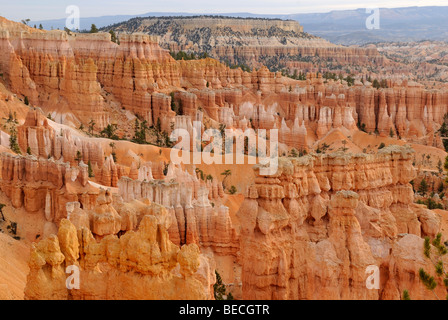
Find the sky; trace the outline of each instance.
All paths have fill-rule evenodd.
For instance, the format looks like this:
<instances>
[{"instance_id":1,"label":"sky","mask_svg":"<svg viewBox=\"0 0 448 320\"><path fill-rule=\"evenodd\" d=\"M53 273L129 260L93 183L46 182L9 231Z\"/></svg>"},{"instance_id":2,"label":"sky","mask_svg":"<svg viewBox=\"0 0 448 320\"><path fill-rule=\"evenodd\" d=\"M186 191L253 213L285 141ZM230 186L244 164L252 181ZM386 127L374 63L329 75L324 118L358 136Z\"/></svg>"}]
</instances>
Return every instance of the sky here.
<instances>
[{"instance_id":1,"label":"sky","mask_svg":"<svg viewBox=\"0 0 448 320\"><path fill-rule=\"evenodd\" d=\"M288 14L299 13L328 12L334 10L365 8L384 8L418 6L448 6L447 0L365 0L262 0L172 0L126 0L77 0L0 0L0 15L14 21L20 21L24 19L31 19L32 21L67 18L66 8L71 5L78 5L81 17L94 17L112 15L136 15L151 12L178 12L201 13L226 13L247 12L259 14Z\"/></svg>"}]
</instances>

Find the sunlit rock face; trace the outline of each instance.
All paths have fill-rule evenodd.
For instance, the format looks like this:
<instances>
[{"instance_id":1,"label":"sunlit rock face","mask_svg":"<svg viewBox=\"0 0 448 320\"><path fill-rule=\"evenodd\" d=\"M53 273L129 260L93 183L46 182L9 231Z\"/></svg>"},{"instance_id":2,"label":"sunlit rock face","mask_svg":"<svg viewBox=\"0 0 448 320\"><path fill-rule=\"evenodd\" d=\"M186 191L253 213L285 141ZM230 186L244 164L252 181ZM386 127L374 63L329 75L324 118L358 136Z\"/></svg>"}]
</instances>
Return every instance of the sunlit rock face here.
<instances>
[{"instance_id":1,"label":"sunlit rock face","mask_svg":"<svg viewBox=\"0 0 448 320\"><path fill-rule=\"evenodd\" d=\"M411 280L417 276L418 267L430 268L429 262L423 258L423 236L434 237L440 229L440 220L434 212L413 203L412 187L408 182L416 177L412 163L412 151L404 147L389 146L372 155L354 155L341 152L327 155L310 155L298 158L280 158L279 169L275 176L258 175L253 185L248 188L245 199L237 215L241 229L238 233L232 225L226 207L212 208L209 200L218 201L220 196L219 188L198 182L196 177L172 165L168 171L165 183L127 178L119 180L119 194L113 195L108 191L100 190L91 209L82 209L77 201L66 203L67 219L60 220L58 234L41 241L32 251L31 269L25 294L28 299L117 299L119 293L126 292L126 298L139 299L184 298L176 288L190 285L194 289L188 298L203 299L211 297L211 287L214 282L212 266L222 257L237 256L233 268L241 269L241 297L245 299L398 299L405 288L412 288L416 299L428 298L422 285ZM80 266L82 283L88 282L80 291L66 290L64 268L69 265ZM381 283L379 291L366 288L366 269L370 266L378 266ZM151 178L151 170L141 168L136 177L147 179ZM140 286L127 272L132 269L134 275L145 281ZM213 255L201 256L198 250L212 249ZM183 187L168 183L175 175ZM137 289L130 291L123 286L127 283L134 283ZM143 284L156 289L150 293L142 289ZM2 177L10 176L6 170Z\"/></svg>"},{"instance_id":2,"label":"sunlit rock face","mask_svg":"<svg viewBox=\"0 0 448 320\"><path fill-rule=\"evenodd\" d=\"M57 223L67 216L66 203L81 200L84 208L92 208L99 191L88 184L88 169L86 165L71 167L69 163L66 163L52 159L37 158L31 155L25 156L17 156L7 153L2 153L0 156L2 165L1 176L1 189L11 201L12 206L16 208L24 208L30 214L44 210L47 222Z\"/></svg>"},{"instance_id":3,"label":"sunlit rock face","mask_svg":"<svg viewBox=\"0 0 448 320\"><path fill-rule=\"evenodd\" d=\"M0 18L0 67L9 90L15 93L1 99L28 96L32 106L17 127L18 143L23 155L0 154L0 188L15 209L23 210L28 217L44 219L43 233L33 249L26 297L30 299L119 299L121 292L131 299L204 299L213 297L214 269L224 265L226 282L234 288L234 297L252 299L398 299L404 289L412 291L415 299L426 298L425 289L416 280L419 267L431 268L422 256L422 237L435 235L441 228L438 216L420 205L415 205L410 181L416 178L409 149L389 146L375 154L355 155L343 152L282 159L276 176L260 175L257 167L255 183L248 188L244 201L236 218L235 213L243 200L243 195L227 195L218 179L200 179L194 167L189 169L157 160L149 163L146 152L152 148L161 158L164 150L120 140L129 152L114 159L110 140L94 137L77 129L93 120L99 130L109 124L111 114L126 114L123 127L133 123L136 115L169 134L176 127L192 133L194 121L220 128L222 124L233 132L237 130L278 129L279 142L284 148L311 151L314 143L336 130L348 136L357 133L358 127L383 137L392 134L413 142L442 147L442 141L434 136L448 110L447 91L426 90L415 82L388 81L388 89L374 89L370 83L355 82L352 87L341 81L324 81L321 75L309 73L304 81L293 80L262 67L250 73L231 68L211 58L188 61L176 61L158 45L156 38L141 34L120 35L120 45L111 42L108 34L67 34L61 31L40 31ZM81 267L81 282L87 285L77 292L66 290L64 269L71 264ZM380 290L366 289L366 269L377 265L381 274ZM8 147L9 135L0 131L0 145ZM182 115L173 111L181 105ZM121 161L128 156L126 167Z\"/></svg>"},{"instance_id":4,"label":"sunlit rock face","mask_svg":"<svg viewBox=\"0 0 448 320\"><path fill-rule=\"evenodd\" d=\"M413 203L413 192L409 181L415 177L410 148L392 146L383 149L376 155L356 155L340 153L328 155L310 155L295 159L281 159L277 176L258 176L254 184L249 188L244 202L238 213L241 224L240 247L242 265L243 299L383 299L399 299L403 290L412 285L418 298L428 298L423 285L409 279L418 277L416 265L430 268L430 263L423 258L423 250L415 251L415 247L422 248L424 236L434 236L440 229L439 217L431 211ZM381 284L378 290L370 290L366 285L366 271L369 266L376 266L381 274ZM413 263L408 255L415 255L416 259ZM410 234L403 238L403 234Z\"/></svg>"},{"instance_id":5,"label":"sunlit rock face","mask_svg":"<svg viewBox=\"0 0 448 320\"><path fill-rule=\"evenodd\" d=\"M307 57L318 57L323 61L329 61L344 65L348 64L363 65L382 65L388 63L375 48L346 47L334 44L324 39L303 32L303 28L298 21L274 19L255 19L212 17L184 17L180 18L172 17L162 17L158 18L136 18L129 22L123 22L112 27L115 32L143 32L159 36L159 42L161 46L174 52L182 51L200 54L206 52L214 58L234 64L243 64L252 68L264 65L277 69L289 63L300 61Z\"/></svg>"},{"instance_id":6,"label":"sunlit rock face","mask_svg":"<svg viewBox=\"0 0 448 320\"><path fill-rule=\"evenodd\" d=\"M121 237L110 235L97 242L88 228L77 228L68 220L62 220L57 235L52 235L32 247L30 267L25 294L25 299L77 299L121 300L125 299L176 300L188 299L199 300L211 298L211 284L201 282L205 277L201 272L213 273L211 269L198 270L203 259L196 244L186 245L181 248L170 242L162 216L149 213L142 218L138 231L127 233ZM72 283L68 282L66 273L67 267L77 278Z\"/></svg>"},{"instance_id":7,"label":"sunlit rock face","mask_svg":"<svg viewBox=\"0 0 448 320\"><path fill-rule=\"evenodd\" d=\"M388 89L374 89L368 82L364 85L359 82L352 86L331 80L325 83L321 75L309 74L305 81L296 81L270 71L264 66L249 73L239 69L231 69L214 59L187 60L176 61L163 49L159 46L157 38L143 34L120 34L120 45L110 41L110 33L84 34L68 34L63 31L41 31L1 18L0 23L0 66L4 73L4 78L12 92L28 97L31 104L39 106L57 122L69 124L78 127L93 120L98 131L111 122L112 101L120 106L122 110L128 110L145 120L149 126L159 124L163 131L170 132L176 123L176 112L172 110L172 99L170 93L174 92L174 103L182 105L183 115L196 121L201 108L210 119L234 128L282 129L281 140L296 148L304 149L311 144L313 139L321 138L334 128L345 128L356 131L356 126L362 127L368 132L377 132L381 135L393 134L423 143L441 147L441 141L434 138L434 133L442 123L444 114L448 112L448 92L441 90L427 90L417 83L409 81L388 81ZM36 131L32 128L21 133L34 154L44 155L50 152L48 141L56 138L45 127ZM56 157L62 147L55 146Z\"/></svg>"},{"instance_id":8,"label":"sunlit rock face","mask_svg":"<svg viewBox=\"0 0 448 320\"><path fill-rule=\"evenodd\" d=\"M229 208L222 204L222 199L224 195L222 184L215 180L204 182L195 175L183 170L179 166L170 165L165 179L161 181L149 178L150 174L143 165L139 170L140 179L133 179L126 177L120 179L118 183L119 194L124 202L149 201L163 205L168 210L172 222L168 229L171 241L178 245L195 243L202 248L211 248L215 254L236 256L239 246L237 231L233 225L229 213ZM129 205L124 204L123 208Z\"/></svg>"}]
</instances>

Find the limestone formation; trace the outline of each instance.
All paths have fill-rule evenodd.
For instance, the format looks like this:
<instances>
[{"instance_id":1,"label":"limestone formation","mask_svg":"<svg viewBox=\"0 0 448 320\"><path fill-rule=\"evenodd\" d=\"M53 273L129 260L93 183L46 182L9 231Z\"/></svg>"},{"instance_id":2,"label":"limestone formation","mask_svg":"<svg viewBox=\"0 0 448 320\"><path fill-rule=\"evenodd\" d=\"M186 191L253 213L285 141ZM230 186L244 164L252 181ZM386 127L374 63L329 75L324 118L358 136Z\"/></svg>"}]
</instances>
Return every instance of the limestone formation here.
<instances>
[{"instance_id":1,"label":"limestone formation","mask_svg":"<svg viewBox=\"0 0 448 320\"><path fill-rule=\"evenodd\" d=\"M417 142L441 147L441 141L434 138L434 132L439 128L448 109L448 94L442 90L427 90L413 81L388 81L388 88L376 89L368 83L357 82L349 88L345 82L329 80L326 84L321 75L309 74L306 81L296 81L270 71L264 66L250 73L237 69L231 69L213 59L185 60L176 61L157 44L157 39L143 34L121 35L120 45L111 42L109 33L67 35L64 31L40 31L1 19L0 51L3 57L0 65L5 72L5 78L13 92L28 97L33 105L38 105L57 122L79 127L81 123L86 127L92 119L96 125L96 130L100 130L110 123L111 105L105 96L113 95L113 102L145 119L149 126L159 124L162 131L170 132L174 124L190 126L188 120L176 121L176 112L172 110L171 104L182 105L183 115L195 121L201 108L209 118L228 127L245 129L250 119L254 128L270 129L275 127L282 130L282 141L289 143L296 141L294 148L308 148L310 136L324 137L331 129L343 127L352 130L359 126L372 133L376 131L383 136L390 133ZM30 147L32 155L62 157L74 166L77 151L81 152L85 164L89 161L103 167L104 157L101 148L81 141L67 133L53 132L46 121L40 116L30 114L23 128L19 129L20 145L23 153ZM353 55L335 53L342 47L331 46L324 48L344 60L369 59L365 52L373 49L349 49L356 51ZM304 46L309 55L324 54L315 48ZM18 43L33 47L32 53L18 48ZM246 55L256 58L246 46L242 46ZM372 53L377 63L380 56ZM169 94L174 91L174 102Z\"/></svg>"},{"instance_id":2,"label":"limestone formation","mask_svg":"<svg viewBox=\"0 0 448 320\"><path fill-rule=\"evenodd\" d=\"M419 145L415 149L428 147L442 158L443 141L436 133L448 112L448 90L429 90L414 81L387 80L387 88L374 88L371 82L326 80L319 74L309 72L304 80L295 80L260 65L250 72L228 66L214 59L176 60L157 43L161 40L143 33L119 34L120 44L112 42L109 33L89 34L39 30L0 18L0 68L3 75L0 86L0 114L6 117L12 109L11 102L22 105L17 134L20 154L9 149L9 133L0 131L0 196L21 215L24 229L40 229L25 238L33 242L25 297L31 299L211 299L216 270L223 270L223 278L237 299L399 299L403 290L412 290L414 299L431 299L418 279L418 268L430 269L431 265L422 253L423 236L434 237L443 227L438 214L417 203L410 181L418 184L425 176L434 186L443 179L421 169L417 174L412 164L414 155L409 147L388 146L373 153L352 154L348 152L314 153L313 149L333 134L347 140L357 149L356 139L386 140L391 135ZM286 156L293 148L306 156L279 158L279 170L272 176L260 174L261 163L255 166L255 180L237 182L240 194L225 193L217 170L232 168L232 179L253 179L254 175L244 168L209 166L206 175L203 165L172 165L168 148L130 142L135 122L152 127L144 132L160 141L175 129L185 129L191 136L198 121L201 125L200 133L213 129L235 133L248 129L248 140L264 129L278 129L279 149ZM372 64L385 62L374 48L343 48L304 34L296 22L286 22L281 26L291 34L301 34L289 45L277 44L257 48L257 42L278 31L280 21L251 21L260 27L257 31L237 22L233 28L242 34L259 33L260 39L248 37L249 46L214 45L216 55L260 60L260 56L287 55L321 56L342 63ZM366 268L377 265L381 274L380 290L366 289ZM111 140L99 132L108 125L118 123L119 141ZM67 288L66 279L78 267L80 271L80 288ZM31 105L20 103L26 95ZM284 40L272 35L272 42ZM176 50L185 48L174 44Z\"/></svg>"},{"instance_id":3,"label":"limestone formation","mask_svg":"<svg viewBox=\"0 0 448 320\"><path fill-rule=\"evenodd\" d=\"M195 276L200 264L200 253L198 247L194 244L184 246L180 249L169 241L166 229L158 218L151 214L143 216L137 231L131 231L119 238L109 235L97 243L88 229L83 227L77 230L68 220L62 219L58 234L42 240L33 249L31 254L30 269L25 294L26 299L144 299L158 300L163 299L205 299L210 297L210 285L204 286ZM79 270L72 274L80 277L74 280L68 277L74 269ZM179 269L178 275L174 271L177 265Z\"/></svg>"},{"instance_id":4,"label":"limestone formation","mask_svg":"<svg viewBox=\"0 0 448 320\"><path fill-rule=\"evenodd\" d=\"M195 243L203 247L212 247L215 253L236 255L239 246L236 230L233 226L229 214L229 209L223 205L219 206L220 200L223 196L222 184L215 182L206 183L188 172L171 164L168 169L164 182L153 179L143 180L124 177L118 181L119 194L125 203L137 200L147 200L164 206L170 212L173 222L168 230L171 240L178 245ZM148 170L141 166L140 171ZM139 172L138 176L146 177ZM213 201L214 207L210 202Z\"/></svg>"},{"instance_id":5,"label":"limestone formation","mask_svg":"<svg viewBox=\"0 0 448 320\"><path fill-rule=\"evenodd\" d=\"M174 52L183 51L199 54L206 52L215 58L234 64L243 64L253 67L259 67L263 64L272 63L272 57L282 56L283 63L297 61L299 57L319 57L320 59L345 64L370 65L374 63L385 65L386 61L375 48L350 48L332 44L328 41L303 32L303 27L297 21L274 19L229 18L217 17L193 17L189 18L163 17L156 18L155 17L133 19L132 23L125 22L115 25L112 29L119 33L124 32L145 32L159 36L159 42L161 46ZM236 41L240 45L235 45Z\"/></svg>"},{"instance_id":6,"label":"limestone formation","mask_svg":"<svg viewBox=\"0 0 448 320\"><path fill-rule=\"evenodd\" d=\"M73 167L66 163L52 159L37 158L31 155L23 156L6 153L2 153L0 156L2 164L0 188L11 201L12 205L16 208L24 207L28 213L38 213L40 210L45 211L45 217L47 221L57 223L62 219L67 217L67 203L81 200L84 209L93 209L98 193L98 189L90 185L87 180L87 166Z\"/></svg>"},{"instance_id":7,"label":"limestone formation","mask_svg":"<svg viewBox=\"0 0 448 320\"><path fill-rule=\"evenodd\" d=\"M416 274L418 268L410 270L408 257L404 258L406 250L417 244L421 248L424 236L434 237L440 229L440 222L435 213L418 205L413 204L413 192L409 181L415 177L410 149L392 146L383 149L376 155L352 155L348 154L310 155L296 159L281 159L277 176L257 176L255 184L248 189L246 198L238 213L242 229L240 237L243 290L242 299L399 299L402 291L409 285L410 273ZM382 282L379 290L369 290L366 286L366 270L367 266L377 266L381 270L381 276L391 280ZM419 298L432 298L424 294L424 286L416 281L411 284L418 293ZM400 234L412 234L415 238L411 246L399 239ZM430 266L423 256L423 250L412 250L422 265Z\"/></svg>"}]
</instances>

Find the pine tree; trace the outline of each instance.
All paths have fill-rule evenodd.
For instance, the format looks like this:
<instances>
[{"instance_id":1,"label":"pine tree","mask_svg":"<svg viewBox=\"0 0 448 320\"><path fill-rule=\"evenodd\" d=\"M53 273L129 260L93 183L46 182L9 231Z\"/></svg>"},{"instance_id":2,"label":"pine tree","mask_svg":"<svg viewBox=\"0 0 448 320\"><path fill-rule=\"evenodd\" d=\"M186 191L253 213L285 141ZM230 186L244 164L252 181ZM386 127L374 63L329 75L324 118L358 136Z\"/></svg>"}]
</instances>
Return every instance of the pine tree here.
<instances>
[{"instance_id":1,"label":"pine tree","mask_svg":"<svg viewBox=\"0 0 448 320\"><path fill-rule=\"evenodd\" d=\"M437 284L433 276L431 276L427 273L425 272L423 268L420 268L419 271L419 275L420 279L427 289L431 291L435 294L434 291L435 287L436 289ZM437 295L436 296L437 298Z\"/></svg>"},{"instance_id":2,"label":"pine tree","mask_svg":"<svg viewBox=\"0 0 448 320\"><path fill-rule=\"evenodd\" d=\"M112 30L109 31L109 32L111 35L111 41L115 43L117 43L117 37L114 31Z\"/></svg>"},{"instance_id":3,"label":"pine tree","mask_svg":"<svg viewBox=\"0 0 448 320\"><path fill-rule=\"evenodd\" d=\"M378 80L376 79L374 79L372 86L377 89L381 88L380 87L380 84Z\"/></svg>"},{"instance_id":4,"label":"pine tree","mask_svg":"<svg viewBox=\"0 0 448 320\"><path fill-rule=\"evenodd\" d=\"M447 170L448 170L448 156L446 156L444 164L444 169Z\"/></svg>"},{"instance_id":5,"label":"pine tree","mask_svg":"<svg viewBox=\"0 0 448 320\"><path fill-rule=\"evenodd\" d=\"M94 128L96 124L94 120L92 118L89 122L88 129L89 134L92 135L93 135Z\"/></svg>"},{"instance_id":6,"label":"pine tree","mask_svg":"<svg viewBox=\"0 0 448 320\"><path fill-rule=\"evenodd\" d=\"M141 123L138 118L136 118L134 128L134 137L130 140L133 142L140 144L145 144L147 143L146 138L146 132L149 128L145 119ZM158 142L160 142L160 138L161 134L160 132L156 132Z\"/></svg>"},{"instance_id":7,"label":"pine tree","mask_svg":"<svg viewBox=\"0 0 448 320\"><path fill-rule=\"evenodd\" d=\"M294 71L292 77L293 79L297 79L298 77L298 73L297 69L294 69Z\"/></svg>"},{"instance_id":8,"label":"pine tree","mask_svg":"<svg viewBox=\"0 0 448 320\"><path fill-rule=\"evenodd\" d=\"M237 188L233 185L232 185L229 190L229 193L233 195L234 194L237 192Z\"/></svg>"},{"instance_id":9,"label":"pine tree","mask_svg":"<svg viewBox=\"0 0 448 320\"><path fill-rule=\"evenodd\" d=\"M442 234L438 233L431 243L430 237L425 237L424 244L424 253L425 257L431 261L435 268L435 272L438 277L442 278L444 285L447 289L448 293L448 275L446 271L445 273L442 257L446 255L448 251L447 247L441 242ZM420 279L427 289L433 293L438 300L439 298L434 290L438 286L435 278L428 273L421 267L419 270L419 275ZM433 256L431 244L436 250L434 257ZM448 299L448 294L445 298Z\"/></svg>"},{"instance_id":10,"label":"pine tree","mask_svg":"<svg viewBox=\"0 0 448 320\"><path fill-rule=\"evenodd\" d=\"M93 172L93 171L90 160L88 160L88 176L91 178L95 176Z\"/></svg>"},{"instance_id":11,"label":"pine tree","mask_svg":"<svg viewBox=\"0 0 448 320\"><path fill-rule=\"evenodd\" d=\"M422 195L426 195L427 191L428 191L428 187L427 183L425 179L421 179L423 180L421 181L418 189L418 192L422 194Z\"/></svg>"},{"instance_id":12,"label":"pine tree","mask_svg":"<svg viewBox=\"0 0 448 320\"><path fill-rule=\"evenodd\" d=\"M99 31L95 24L92 24L91 27L90 33L98 33Z\"/></svg>"},{"instance_id":13,"label":"pine tree","mask_svg":"<svg viewBox=\"0 0 448 320\"><path fill-rule=\"evenodd\" d=\"M411 300L410 296L407 290L404 290L403 293L403 300Z\"/></svg>"},{"instance_id":14,"label":"pine tree","mask_svg":"<svg viewBox=\"0 0 448 320\"><path fill-rule=\"evenodd\" d=\"M219 273L215 270L216 279L216 283L214 285L214 296L216 300L223 300L223 296L225 295L225 291L226 291L225 285L222 284L222 279Z\"/></svg>"},{"instance_id":15,"label":"pine tree","mask_svg":"<svg viewBox=\"0 0 448 320\"><path fill-rule=\"evenodd\" d=\"M219 273L215 270L216 280L216 282L213 287L214 289L214 296L216 300L233 300L233 295L230 293L227 294L226 291L226 286L222 283L222 279Z\"/></svg>"},{"instance_id":16,"label":"pine tree","mask_svg":"<svg viewBox=\"0 0 448 320\"><path fill-rule=\"evenodd\" d=\"M225 185L224 183L228 177L229 176L231 175L231 171L230 169L226 169L225 171L220 174L224 176L223 181L223 185L225 189Z\"/></svg>"},{"instance_id":17,"label":"pine tree","mask_svg":"<svg viewBox=\"0 0 448 320\"><path fill-rule=\"evenodd\" d=\"M197 175L199 172L201 180L204 180L204 172L198 168L197 167L195 171Z\"/></svg>"},{"instance_id":18,"label":"pine tree","mask_svg":"<svg viewBox=\"0 0 448 320\"><path fill-rule=\"evenodd\" d=\"M15 112L13 116L12 113L9 113L9 116L6 122L9 126L10 137L9 139L10 149L17 154L21 154L21 151L19 146L18 143L17 131L16 126L18 123Z\"/></svg>"},{"instance_id":19,"label":"pine tree","mask_svg":"<svg viewBox=\"0 0 448 320\"><path fill-rule=\"evenodd\" d=\"M109 138L109 139L118 140L118 136L115 133L117 129L118 125L116 124L108 124L100 133L102 137Z\"/></svg>"}]
</instances>

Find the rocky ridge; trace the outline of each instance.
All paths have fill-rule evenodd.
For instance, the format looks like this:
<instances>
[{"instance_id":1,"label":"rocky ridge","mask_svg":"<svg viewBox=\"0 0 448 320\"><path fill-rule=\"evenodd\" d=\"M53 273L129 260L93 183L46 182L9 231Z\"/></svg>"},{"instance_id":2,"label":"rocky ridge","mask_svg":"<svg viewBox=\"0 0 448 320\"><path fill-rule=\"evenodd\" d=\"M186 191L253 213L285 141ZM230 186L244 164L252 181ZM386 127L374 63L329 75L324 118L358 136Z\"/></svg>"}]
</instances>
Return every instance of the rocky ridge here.
<instances>
[{"instance_id":1,"label":"rocky ridge","mask_svg":"<svg viewBox=\"0 0 448 320\"><path fill-rule=\"evenodd\" d=\"M412 290L413 297L420 299L429 298L422 283L412 280L418 277L418 266L431 270L431 262L423 258L423 236L433 237L440 230L440 220L435 213L413 203L412 187L408 182L416 176L412 166L410 149L392 146L383 149L376 155L352 155L348 154L310 155L296 159L282 159L276 176L257 176L255 184L248 188L246 199L237 213L242 225L240 240L242 260L243 299L400 299L403 290ZM379 267L381 283L378 290L371 290L366 287L366 268L371 265ZM411 251L414 259L410 258Z\"/></svg>"},{"instance_id":2,"label":"rocky ridge","mask_svg":"<svg viewBox=\"0 0 448 320\"><path fill-rule=\"evenodd\" d=\"M211 297L211 283L204 284L200 281L201 275L195 276L200 266L205 260L201 260L199 249L195 244L184 246L180 249L169 241L165 223L166 211L157 210L158 215L151 214L152 206L140 223L139 229L135 232L130 232L119 238L111 235L96 243L89 229L82 227L77 229L69 220L62 220L57 235L53 235L41 241L32 249L30 261L30 272L25 290L25 299L102 299L144 299L148 300L167 299L205 299ZM70 289L66 283L66 267L77 268L79 277L73 284L78 286ZM102 195L97 204L104 206L112 200L107 200L108 193ZM106 212L98 213L103 220ZM212 272L201 267L201 271ZM209 275L205 274L203 278L208 279Z\"/></svg>"},{"instance_id":3,"label":"rocky ridge","mask_svg":"<svg viewBox=\"0 0 448 320\"><path fill-rule=\"evenodd\" d=\"M3 153L0 158L2 191L14 208L22 208L45 222L45 227L32 237L37 244L33 250L26 296L31 299L47 298L114 299L121 290L133 298L181 298L172 289L192 285L195 299L210 298L214 269L225 263L225 278L237 298L266 299L399 299L404 289L412 290L414 299L428 299L427 291L416 279L419 266L431 270L429 262L422 255L422 236L434 236L440 229L439 215L415 203L410 181L416 177L412 163L411 151L403 147L387 147L374 154L353 155L345 152L281 158L278 174L272 177L257 174L237 215L228 208L234 198L227 194L218 179L202 180L195 169L169 165L161 161L164 150L117 140L118 148L129 149L115 161L111 154L110 140L93 138L74 129L59 130L64 122L73 126L95 119L102 126L109 122L109 107L104 97L108 94L124 108L123 113L137 113L150 123L162 118L161 127L168 132L175 126L190 129L192 120L206 120L214 126L224 124L231 129L279 129L280 142L285 149L312 150L316 142L336 132L344 132L345 136L377 131L379 138L392 134L408 140L440 147L442 142L434 135L448 109L447 90L427 90L413 81L388 81L388 88L376 89L369 83L355 82L352 87L343 81L325 81L311 72L303 82L289 79L264 67L251 73L229 68L213 59L175 61L149 35L137 34L124 36L120 45L113 44L107 34L90 35L42 32L0 19L4 31L1 50L9 52L0 63L8 87L19 95L26 95L33 104L42 104L42 110L32 107L17 130L19 147L25 156ZM72 263L81 265L81 278L93 280L78 293L66 291L63 270ZM380 290L370 291L365 286L365 267L377 265L382 273ZM138 289L134 294L121 286L135 281L143 275L146 283L158 288L153 295ZM142 244L151 257L140 256L139 247L130 245L134 241ZM172 98L184 107L181 115L172 110ZM44 116L47 112L57 113L54 121ZM35 45L36 51L26 49L20 43ZM84 239L89 242L86 251L82 251ZM64 73L65 68L74 68L74 73ZM96 177L90 176L88 162ZM70 80L70 86L58 86ZM144 159L150 153L150 161Z\"/></svg>"},{"instance_id":4,"label":"rocky ridge","mask_svg":"<svg viewBox=\"0 0 448 320\"><path fill-rule=\"evenodd\" d=\"M198 54L205 52L215 58L233 65L243 64L253 67L268 66L270 70L278 70L287 66L287 61L310 61L310 58L317 57L331 64L357 65L384 64L385 60L375 49L351 48L333 44L325 40L303 32L303 27L295 20L236 18L204 16L197 17L156 17L136 18L104 28L105 31L113 30L118 33L128 32L126 33L141 32L159 36L161 46L175 52L182 51Z\"/></svg>"},{"instance_id":5,"label":"rocky ridge","mask_svg":"<svg viewBox=\"0 0 448 320\"><path fill-rule=\"evenodd\" d=\"M132 126L133 121L125 111L131 112L146 120L149 126L154 125L160 120L161 129L169 133L173 125L206 117L230 127L241 128L247 127L251 118L255 128L282 128L283 141L301 141L295 148L303 148L311 145L333 128L343 126L349 129L356 125L368 131L388 135L391 131L396 135L440 147L440 141L434 141L434 134L448 110L447 89L427 90L413 81L388 81L388 88L376 89L369 83L356 82L354 86L349 86L342 81L326 81L320 76L310 73L305 81L296 81L271 72L264 67L250 73L237 69L231 69L213 59L176 61L164 50L160 48L154 38L143 34L121 35L120 45L110 42L110 34L69 34L61 31L46 32L10 23L4 18L1 25L4 30L0 50L5 53L0 67L4 72L6 82L12 91L28 97L31 103L39 106L57 122L79 127L81 123L86 127L91 120L95 121L97 130L101 130L109 122ZM175 92L174 99L183 106L183 114L177 115L172 109L171 92ZM114 117L106 96L119 105L121 118ZM175 118L189 116L181 121ZM24 50L32 44L32 50ZM21 152L27 152L23 144ZM305 137L303 126L308 130Z\"/></svg>"}]
</instances>

